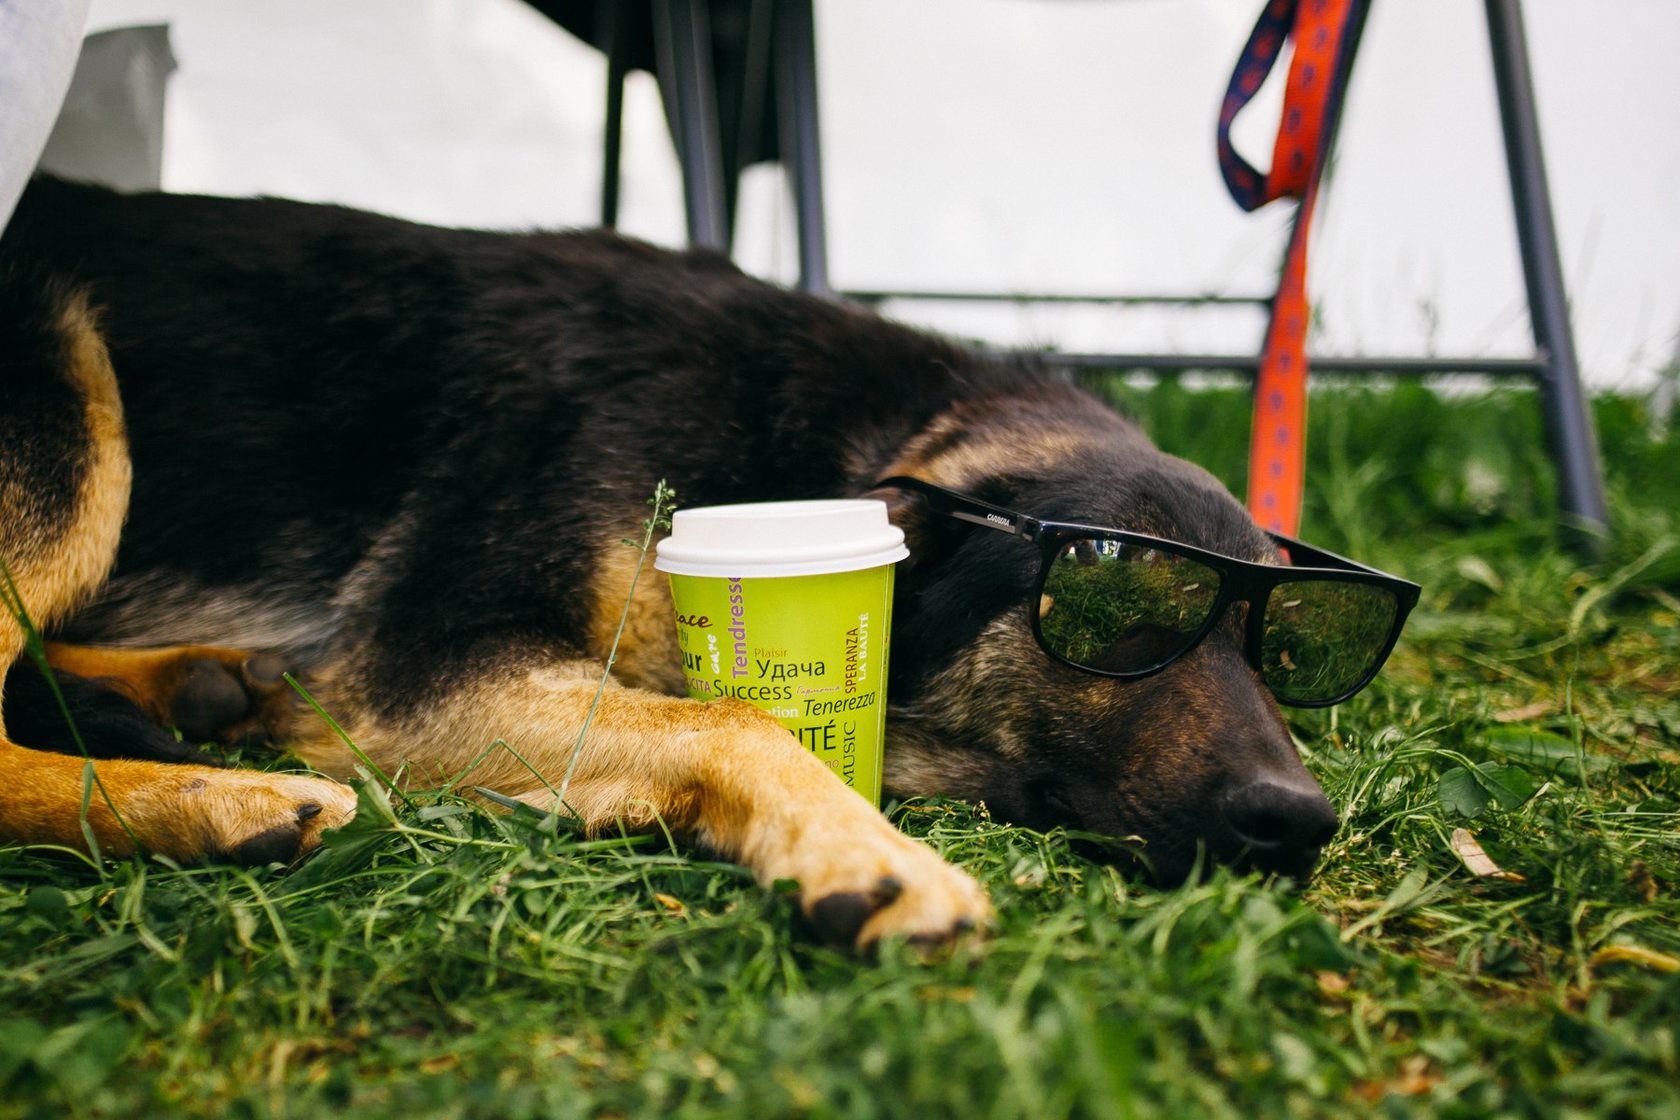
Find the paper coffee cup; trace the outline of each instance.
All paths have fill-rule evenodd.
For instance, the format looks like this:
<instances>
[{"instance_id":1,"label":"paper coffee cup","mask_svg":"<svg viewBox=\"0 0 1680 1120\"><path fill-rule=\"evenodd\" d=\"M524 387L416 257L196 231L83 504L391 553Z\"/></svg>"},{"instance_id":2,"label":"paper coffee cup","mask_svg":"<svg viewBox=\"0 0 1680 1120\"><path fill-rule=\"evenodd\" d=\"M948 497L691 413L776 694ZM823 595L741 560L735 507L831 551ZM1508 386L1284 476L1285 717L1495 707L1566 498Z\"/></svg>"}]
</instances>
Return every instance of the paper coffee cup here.
<instances>
[{"instance_id":1,"label":"paper coffee cup","mask_svg":"<svg viewBox=\"0 0 1680 1120\"><path fill-rule=\"evenodd\" d=\"M908 555L902 531L890 524L884 502L871 500L823 500L703 507L676 511L670 536L658 544L655 567L669 574L688 695L699 699L738 698L771 713L847 784L878 806L880 800L882 745L894 564Z\"/></svg>"}]
</instances>

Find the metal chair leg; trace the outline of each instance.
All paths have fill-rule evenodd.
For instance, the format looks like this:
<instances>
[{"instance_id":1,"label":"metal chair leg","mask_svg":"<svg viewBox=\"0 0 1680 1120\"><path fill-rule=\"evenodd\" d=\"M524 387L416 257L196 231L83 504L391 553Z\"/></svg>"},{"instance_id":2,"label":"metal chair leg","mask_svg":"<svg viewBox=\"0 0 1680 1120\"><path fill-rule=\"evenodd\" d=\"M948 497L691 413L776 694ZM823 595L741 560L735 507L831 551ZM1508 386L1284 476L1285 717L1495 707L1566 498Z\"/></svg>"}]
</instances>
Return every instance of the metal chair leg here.
<instances>
[{"instance_id":1,"label":"metal chair leg","mask_svg":"<svg viewBox=\"0 0 1680 1120\"><path fill-rule=\"evenodd\" d=\"M1609 529L1597 444L1580 380L1542 151L1526 40L1519 0L1486 0L1491 49L1533 334L1542 363L1538 378L1548 448L1557 467L1560 513L1589 549L1599 552Z\"/></svg>"},{"instance_id":2,"label":"metal chair leg","mask_svg":"<svg viewBox=\"0 0 1680 1120\"><path fill-rule=\"evenodd\" d=\"M706 0L654 0L653 25L659 76L682 170L690 244L728 252L730 243L723 179L719 121L711 57L711 38Z\"/></svg>"},{"instance_id":3,"label":"metal chair leg","mask_svg":"<svg viewBox=\"0 0 1680 1120\"><path fill-rule=\"evenodd\" d=\"M781 154L793 188L800 255L799 286L802 290L823 295L832 294L828 276L824 206L822 184L812 0L778 0L775 23L776 72Z\"/></svg>"},{"instance_id":4,"label":"metal chair leg","mask_svg":"<svg viewBox=\"0 0 1680 1120\"><path fill-rule=\"evenodd\" d=\"M601 45L608 63L604 131L601 200L601 225L607 228L616 228L619 203L624 84L626 79L628 50L618 17L619 0L597 0L597 27Z\"/></svg>"}]
</instances>

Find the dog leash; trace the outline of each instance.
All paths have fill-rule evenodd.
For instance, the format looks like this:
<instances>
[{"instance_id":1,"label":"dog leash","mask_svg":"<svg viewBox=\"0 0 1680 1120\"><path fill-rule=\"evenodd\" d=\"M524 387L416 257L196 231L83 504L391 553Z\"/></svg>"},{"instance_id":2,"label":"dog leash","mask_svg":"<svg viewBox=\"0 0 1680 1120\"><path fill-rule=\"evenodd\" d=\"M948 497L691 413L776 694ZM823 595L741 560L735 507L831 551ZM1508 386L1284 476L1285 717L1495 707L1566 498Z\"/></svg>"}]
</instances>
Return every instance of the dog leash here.
<instances>
[{"instance_id":1,"label":"dog leash","mask_svg":"<svg viewBox=\"0 0 1680 1120\"><path fill-rule=\"evenodd\" d=\"M1248 506L1255 519L1267 530L1295 537L1299 526L1305 465L1307 362L1305 343L1310 313L1306 284L1308 235L1340 93L1337 81L1347 72L1341 56L1352 0L1269 0L1241 53L1218 115L1217 146L1221 171L1232 197L1247 212L1282 196L1299 199L1278 288L1273 301L1256 384L1250 454ZM1270 170L1263 175L1235 151L1230 139L1231 124L1260 88L1290 38L1295 43Z\"/></svg>"}]
</instances>

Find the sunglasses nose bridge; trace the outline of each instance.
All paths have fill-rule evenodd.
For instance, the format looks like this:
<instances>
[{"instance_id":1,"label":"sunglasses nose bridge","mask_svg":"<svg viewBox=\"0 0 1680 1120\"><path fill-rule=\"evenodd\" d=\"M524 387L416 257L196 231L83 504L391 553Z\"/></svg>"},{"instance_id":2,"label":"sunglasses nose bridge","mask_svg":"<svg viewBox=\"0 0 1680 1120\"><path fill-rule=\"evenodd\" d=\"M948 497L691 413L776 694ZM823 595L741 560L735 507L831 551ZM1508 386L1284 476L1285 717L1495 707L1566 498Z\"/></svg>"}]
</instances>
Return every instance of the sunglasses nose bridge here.
<instances>
[{"instance_id":1,"label":"sunglasses nose bridge","mask_svg":"<svg viewBox=\"0 0 1680 1120\"><path fill-rule=\"evenodd\" d=\"M1240 603L1247 607L1243 629L1244 637L1243 644L1245 659L1257 673L1263 669L1263 651L1264 613L1275 583L1249 574L1242 578L1229 578L1225 594L1225 606L1219 610L1229 609Z\"/></svg>"},{"instance_id":2,"label":"sunglasses nose bridge","mask_svg":"<svg viewBox=\"0 0 1680 1120\"><path fill-rule=\"evenodd\" d=\"M1245 581L1233 579L1230 572L1219 572L1219 588L1214 602L1194 639L1186 644L1172 659L1176 661L1188 654L1214 634L1228 615L1239 603L1248 605L1243 644L1245 658L1258 670L1260 666L1260 645L1258 639L1259 630L1254 624L1265 595L1256 601Z\"/></svg>"}]
</instances>

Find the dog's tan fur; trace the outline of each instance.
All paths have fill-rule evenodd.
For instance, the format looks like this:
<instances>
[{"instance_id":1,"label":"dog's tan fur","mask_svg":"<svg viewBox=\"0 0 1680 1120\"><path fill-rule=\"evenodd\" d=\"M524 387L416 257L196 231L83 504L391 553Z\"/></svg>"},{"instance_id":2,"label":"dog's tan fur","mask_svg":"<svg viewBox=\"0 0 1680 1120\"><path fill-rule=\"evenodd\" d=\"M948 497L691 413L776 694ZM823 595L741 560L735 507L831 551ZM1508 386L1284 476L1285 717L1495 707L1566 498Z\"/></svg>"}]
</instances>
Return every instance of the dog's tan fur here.
<instances>
[{"instance_id":1,"label":"dog's tan fur","mask_svg":"<svg viewBox=\"0 0 1680 1120\"><path fill-rule=\"evenodd\" d=\"M63 349L65 375L82 400L86 450L81 462L82 476L74 517L64 522L37 508L31 494L18 492L0 476L0 498L10 515L0 526L0 539L17 592L42 626L68 613L102 583L113 564L132 480L121 403L109 357L86 297L77 294L64 301L57 325ZM0 654L8 663L22 648L22 631L0 618Z\"/></svg>"},{"instance_id":2,"label":"dog's tan fur","mask_svg":"<svg viewBox=\"0 0 1680 1120\"><path fill-rule=\"evenodd\" d=\"M668 694L680 694L683 687L668 581L645 564L638 580L636 576L640 553L616 538L601 542L596 553L602 558L591 586L592 609L588 629L590 654L603 660L612 649L616 635L619 642L613 668L614 678L624 684ZM634 515L628 511L623 523L634 524ZM635 599L629 598L635 580ZM622 636L617 632L623 619Z\"/></svg>"}]
</instances>

